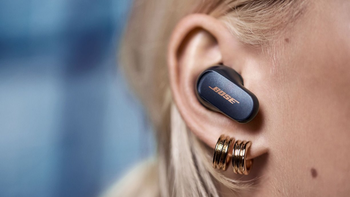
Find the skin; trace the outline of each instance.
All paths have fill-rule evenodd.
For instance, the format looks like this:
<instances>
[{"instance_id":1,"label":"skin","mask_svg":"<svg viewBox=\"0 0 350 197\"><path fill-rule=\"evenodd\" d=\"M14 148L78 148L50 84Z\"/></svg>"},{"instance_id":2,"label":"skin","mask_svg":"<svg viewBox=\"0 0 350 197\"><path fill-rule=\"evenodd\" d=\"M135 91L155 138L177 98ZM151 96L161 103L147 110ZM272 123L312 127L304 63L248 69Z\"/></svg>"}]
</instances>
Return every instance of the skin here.
<instances>
[{"instance_id":1,"label":"skin","mask_svg":"<svg viewBox=\"0 0 350 197\"><path fill-rule=\"evenodd\" d=\"M233 174L230 169L226 172L227 176L244 180L257 179L257 183L252 190L241 195L244 196L349 196L350 192L349 178L350 174L350 52L350 2L346 0L320 0L310 4L303 15L279 37L265 53L259 48L241 44L226 28L220 20L204 15L193 14L183 19L174 31L169 46L168 61L172 93L176 104L182 117L192 132L212 149L221 133L241 140L250 140L253 144L248 157L255 159L251 174L243 177ZM259 99L260 109L258 116L251 123L241 124L233 121L221 114L206 109L197 101L194 91L194 83L201 72L219 62L234 69L242 75L246 88L252 91Z\"/></svg>"}]
</instances>

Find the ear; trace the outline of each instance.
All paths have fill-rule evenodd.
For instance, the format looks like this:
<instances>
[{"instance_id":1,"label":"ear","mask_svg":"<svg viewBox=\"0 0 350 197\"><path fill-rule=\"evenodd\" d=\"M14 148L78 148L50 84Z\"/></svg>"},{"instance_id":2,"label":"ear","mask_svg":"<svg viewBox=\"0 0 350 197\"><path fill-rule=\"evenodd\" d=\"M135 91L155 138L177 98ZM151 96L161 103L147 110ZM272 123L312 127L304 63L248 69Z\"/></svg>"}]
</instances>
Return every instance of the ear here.
<instances>
[{"instance_id":1,"label":"ear","mask_svg":"<svg viewBox=\"0 0 350 197\"><path fill-rule=\"evenodd\" d=\"M224 115L210 110L202 106L197 99L195 91L195 84L197 79L202 72L210 67L221 63L234 69L242 75L246 88L254 92L253 79L259 77L259 71L250 72L253 68L258 66L260 54L256 48L240 43L236 37L231 34L221 21L210 16L201 14L192 14L181 20L173 32L169 45L168 56L168 63L170 75L170 81L173 97L176 105L183 119L191 131L201 140L209 146L214 148L218 138L221 134L225 134L240 140L249 140L253 142L250 152L249 158L253 158L267 152L267 145L266 147L264 132L261 132L263 122L262 105L256 118L248 124L241 124L230 119Z\"/></svg>"}]
</instances>

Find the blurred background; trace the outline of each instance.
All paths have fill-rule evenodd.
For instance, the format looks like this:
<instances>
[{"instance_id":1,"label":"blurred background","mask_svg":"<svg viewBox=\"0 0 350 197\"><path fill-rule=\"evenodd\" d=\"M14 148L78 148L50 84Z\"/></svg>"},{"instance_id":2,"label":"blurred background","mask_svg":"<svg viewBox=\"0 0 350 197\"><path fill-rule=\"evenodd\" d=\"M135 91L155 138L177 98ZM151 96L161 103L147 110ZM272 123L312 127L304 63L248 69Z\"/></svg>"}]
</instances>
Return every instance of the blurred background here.
<instances>
[{"instance_id":1,"label":"blurred background","mask_svg":"<svg viewBox=\"0 0 350 197\"><path fill-rule=\"evenodd\" d=\"M132 93L128 91L127 86L117 64L117 48L127 20L131 4L129 0L0 0L0 197L70 197L68 196L81 197L97 196L111 186L135 164L145 159L154 153L152 129L144 115L142 108L136 99L130 99Z\"/></svg>"}]
</instances>

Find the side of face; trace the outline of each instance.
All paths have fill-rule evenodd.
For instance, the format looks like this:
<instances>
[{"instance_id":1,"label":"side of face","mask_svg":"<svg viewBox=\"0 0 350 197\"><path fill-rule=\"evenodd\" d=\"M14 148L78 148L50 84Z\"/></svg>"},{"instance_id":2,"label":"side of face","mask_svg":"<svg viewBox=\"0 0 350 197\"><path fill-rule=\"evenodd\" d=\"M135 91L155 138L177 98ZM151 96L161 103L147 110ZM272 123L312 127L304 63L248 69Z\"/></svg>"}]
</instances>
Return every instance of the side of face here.
<instances>
[{"instance_id":1,"label":"side of face","mask_svg":"<svg viewBox=\"0 0 350 197\"><path fill-rule=\"evenodd\" d=\"M350 160L348 152L350 148L350 26L350 2L345 0L324 0L314 1L310 0L306 10L296 21L288 26L285 32L265 51L243 44L229 32L220 20L203 14L194 14L186 17L176 27L169 43L168 58L169 75L173 99L182 118L190 130L203 142L213 149L219 136L225 134L240 140L251 140L252 144L248 157L255 160L251 174L243 179L258 179L257 191L246 196L348 196L350 192L348 181L350 176ZM244 86L256 95L260 104L260 111L254 120L246 124L240 124L220 114L207 109L200 104L195 93L194 85L201 72L220 63L226 65L237 71L244 78ZM232 179L242 179L231 173L226 173Z\"/></svg>"},{"instance_id":2,"label":"side of face","mask_svg":"<svg viewBox=\"0 0 350 197\"><path fill-rule=\"evenodd\" d=\"M284 193L293 196L346 196L350 194L350 187L348 183L350 176L350 160L349 156L350 144L350 17L350 2L341 0L331 1L324 0L311 2L310 6L306 11L304 16L280 39L280 43L276 49L276 65L266 73L263 78L268 80L265 84L272 91L260 93L260 100L268 99L272 102L265 107L267 119L266 126L269 146L274 159L268 168L273 172L275 180L283 180L281 183L272 183L283 188Z\"/></svg>"}]
</instances>

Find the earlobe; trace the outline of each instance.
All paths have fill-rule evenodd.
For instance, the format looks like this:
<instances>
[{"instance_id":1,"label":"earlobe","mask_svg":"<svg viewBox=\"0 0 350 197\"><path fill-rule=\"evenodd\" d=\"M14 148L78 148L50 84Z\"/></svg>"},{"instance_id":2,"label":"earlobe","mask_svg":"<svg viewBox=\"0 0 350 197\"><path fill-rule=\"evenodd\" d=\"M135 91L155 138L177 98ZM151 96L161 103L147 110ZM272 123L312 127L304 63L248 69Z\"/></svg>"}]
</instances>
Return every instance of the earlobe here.
<instances>
[{"instance_id":1,"label":"earlobe","mask_svg":"<svg viewBox=\"0 0 350 197\"><path fill-rule=\"evenodd\" d=\"M194 14L184 18L177 26L173 33L169 44L168 55L168 61L170 82L173 98L177 108L186 124L189 128L198 138L209 146L214 148L219 136L225 134L240 139L251 140L254 144L250 151L250 159L266 152L266 147L261 147L263 137L258 134L247 131L248 127L236 122L224 115L210 110L204 107L198 100L196 94L196 82L201 73L205 70L213 66L221 63L229 66L240 73L245 66L244 61L248 58L246 51L235 37L228 30L221 21L206 15L198 14ZM254 121L249 123L251 128L255 122ZM255 139L260 142L255 143Z\"/></svg>"}]
</instances>

